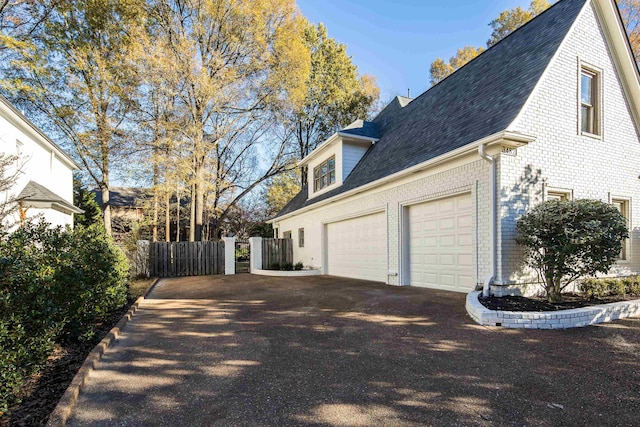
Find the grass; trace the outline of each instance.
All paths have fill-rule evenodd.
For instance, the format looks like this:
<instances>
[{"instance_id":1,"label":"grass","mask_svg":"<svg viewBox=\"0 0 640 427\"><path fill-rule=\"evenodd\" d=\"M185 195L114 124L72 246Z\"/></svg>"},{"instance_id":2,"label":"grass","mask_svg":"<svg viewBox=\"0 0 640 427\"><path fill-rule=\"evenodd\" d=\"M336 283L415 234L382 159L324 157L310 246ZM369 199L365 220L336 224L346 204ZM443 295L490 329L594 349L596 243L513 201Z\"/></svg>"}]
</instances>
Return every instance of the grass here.
<instances>
[{"instance_id":1,"label":"grass","mask_svg":"<svg viewBox=\"0 0 640 427\"><path fill-rule=\"evenodd\" d=\"M143 279L134 280L130 283L129 290L129 296L131 301L136 301L139 297L144 296L151 284L157 279L153 278Z\"/></svg>"}]
</instances>

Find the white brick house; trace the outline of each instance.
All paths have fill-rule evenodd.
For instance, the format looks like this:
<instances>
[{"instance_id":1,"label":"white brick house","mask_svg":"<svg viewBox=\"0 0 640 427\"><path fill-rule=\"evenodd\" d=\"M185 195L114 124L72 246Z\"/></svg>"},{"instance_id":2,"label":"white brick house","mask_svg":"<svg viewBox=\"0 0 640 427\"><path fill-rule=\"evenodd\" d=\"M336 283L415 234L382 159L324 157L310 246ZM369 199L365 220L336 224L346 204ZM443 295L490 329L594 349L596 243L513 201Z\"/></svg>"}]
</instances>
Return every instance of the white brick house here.
<instances>
[{"instance_id":1,"label":"white brick house","mask_svg":"<svg viewBox=\"0 0 640 427\"><path fill-rule=\"evenodd\" d=\"M14 227L19 224L21 215L26 218L39 216L54 226L73 226L73 214L84 212L73 205L73 170L78 170L79 166L58 146L11 104L4 97L0 96L0 153L18 157L16 164L8 173L11 177L18 170L16 183L7 191L0 192L0 201L14 200L19 208L15 214L6 220L2 227Z\"/></svg>"},{"instance_id":2,"label":"white brick house","mask_svg":"<svg viewBox=\"0 0 640 427\"><path fill-rule=\"evenodd\" d=\"M523 269L521 252L515 242L517 218L535 205L550 198L592 198L616 204L630 221L630 236L621 259L614 268L614 274L640 273L640 140L637 132L640 121L640 77L614 0L562 0L415 100L398 97L371 122L358 122L334 135L299 163L308 169L308 185L271 221L279 236L291 236L294 240L294 260L322 269L325 274L368 279L395 285L422 286L466 292L490 282L493 294L537 291L532 274Z\"/></svg>"}]
</instances>

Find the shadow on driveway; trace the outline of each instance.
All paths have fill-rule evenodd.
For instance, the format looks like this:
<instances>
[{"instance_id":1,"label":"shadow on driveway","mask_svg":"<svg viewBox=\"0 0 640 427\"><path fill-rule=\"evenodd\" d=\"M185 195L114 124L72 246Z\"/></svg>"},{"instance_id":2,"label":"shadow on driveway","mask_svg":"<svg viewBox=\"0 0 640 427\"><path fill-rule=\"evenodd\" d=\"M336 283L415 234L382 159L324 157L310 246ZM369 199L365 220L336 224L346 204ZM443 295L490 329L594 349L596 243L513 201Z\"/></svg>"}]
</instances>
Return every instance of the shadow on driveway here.
<instances>
[{"instance_id":1,"label":"shadow on driveway","mask_svg":"<svg viewBox=\"0 0 640 427\"><path fill-rule=\"evenodd\" d=\"M240 275L161 280L114 346L108 350L82 393L69 425L298 425L343 426L496 425L637 425L640 406L640 320L632 319L601 326L561 331L529 331L479 327L465 314L463 294L415 288L400 288L367 282L333 277L280 278Z\"/></svg>"}]
</instances>

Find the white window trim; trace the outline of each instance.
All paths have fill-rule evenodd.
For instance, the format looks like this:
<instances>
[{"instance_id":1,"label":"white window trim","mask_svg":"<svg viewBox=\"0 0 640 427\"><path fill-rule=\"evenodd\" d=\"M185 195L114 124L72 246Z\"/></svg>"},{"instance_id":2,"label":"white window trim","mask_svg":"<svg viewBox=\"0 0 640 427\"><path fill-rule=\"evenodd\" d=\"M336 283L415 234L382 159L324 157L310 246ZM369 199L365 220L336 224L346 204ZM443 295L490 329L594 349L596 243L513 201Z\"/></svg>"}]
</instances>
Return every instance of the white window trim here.
<instances>
[{"instance_id":1,"label":"white window trim","mask_svg":"<svg viewBox=\"0 0 640 427\"><path fill-rule=\"evenodd\" d=\"M310 177L312 181L309 185L311 185L313 189L313 194L319 195L324 192L338 183L338 171L337 156L334 154L331 155L312 168ZM334 183L329 182L329 171L327 165L327 185L323 187L316 188L315 183L316 180L315 175L316 170L321 168L323 164L328 163L332 158L334 161Z\"/></svg>"},{"instance_id":2,"label":"white window trim","mask_svg":"<svg viewBox=\"0 0 640 427\"><path fill-rule=\"evenodd\" d=\"M632 198L625 196L621 196L614 194L609 193L609 204L613 204L615 202L624 202L626 209L626 217L628 222L628 226L629 236L625 242L625 247L626 259L620 259L616 262L619 264L630 264L632 257L632 228Z\"/></svg>"},{"instance_id":3,"label":"white window trim","mask_svg":"<svg viewBox=\"0 0 640 427\"><path fill-rule=\"evenodd\" d=\"M550 194L554 194L566 196L567 200L572 200L574 199L573 190L571 189L556 187L550 187L545 185L544 192L544 201L552 200L549 198Z\"/></svg>"},{"instance_id":4,"label":"white window trim","mask_svg":"<svg viewBox=\"0 0 640 427\"><path fill-rule=\"evenodd\" d=\"M300 248L304 248L304 243L305 245L304 238L304 228L299 228L298 231L298 247Z\"/></svg>"},{"instance_id":5,"label":"white window trim","mask_svg":"<svg viewBox=\"0 0 640 427\"><path fill-rule=\"evenodd\" d=\"M599 140L603 140L604 136L604 116L603 112L604 108L604 73L602 69L598 67L583 61L578 58L577 77L577 133L579 135ZM596 109L594 117L596 121L597 133L582 132L582 116L581 109L582 105L581 98L581 76L583 71L586 71L595 75L596 77Z\"/></svg>"}]
</instances>

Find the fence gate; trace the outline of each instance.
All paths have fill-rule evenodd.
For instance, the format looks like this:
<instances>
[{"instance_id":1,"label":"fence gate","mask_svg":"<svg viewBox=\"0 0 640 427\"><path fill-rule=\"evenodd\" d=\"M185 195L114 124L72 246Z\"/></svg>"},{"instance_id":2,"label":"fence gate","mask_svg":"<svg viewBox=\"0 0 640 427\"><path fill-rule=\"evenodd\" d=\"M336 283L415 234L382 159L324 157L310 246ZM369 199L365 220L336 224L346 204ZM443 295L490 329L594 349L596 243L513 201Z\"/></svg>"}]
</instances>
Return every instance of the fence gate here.
<instances>
[{"instance_id":1,"label":"fence gate","mask_svg":"<svg viewBox=\"0 0 640 427\"><path fill-rule=\"evenodd\" d=\"M235 240L235 273L250 273L250 246L248 240Z\"/></svg>"},{"instance_id":2,"label":"fence gate","mask_svg":"<svg viewBox=\"0 0 640 427\"><path fill-rule=\"evenodd\" d=\"M210 242L173 242L169 243L161 242L155 242L150 244L149 252L151 272L151 275L157 277L169 277L190 276L224 274L224 242L218 241Z\"/></svg>"}]
</instances>

